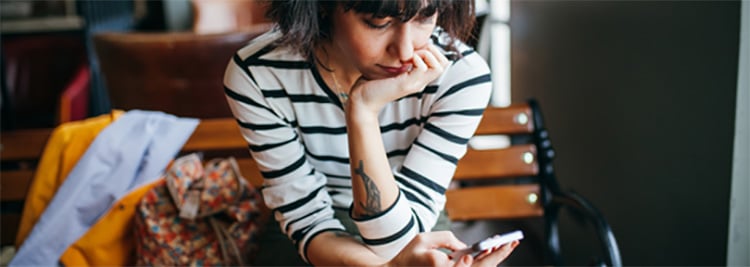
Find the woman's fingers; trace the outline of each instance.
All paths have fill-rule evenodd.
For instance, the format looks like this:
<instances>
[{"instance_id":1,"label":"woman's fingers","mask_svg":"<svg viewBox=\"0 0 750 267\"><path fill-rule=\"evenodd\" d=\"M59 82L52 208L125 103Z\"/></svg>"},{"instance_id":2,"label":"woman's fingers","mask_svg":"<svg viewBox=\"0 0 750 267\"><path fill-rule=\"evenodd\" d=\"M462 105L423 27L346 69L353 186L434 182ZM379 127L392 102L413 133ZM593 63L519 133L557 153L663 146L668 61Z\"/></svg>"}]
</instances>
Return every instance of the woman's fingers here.
<instances>
[{"instance_id":1,"label":"woman's fingers","mask_svg":"<svg viewBox=\"0 0 750 267\"><path fill-rule=\"evenodd\" d=\"M427 249L429 249L437 266L447 266L454 264L445 252L438 249L458 250L466 248L467 245L461 241L450 231L438 231L419 235L423 238L423 242L428 245ZM457 260L454 266L459 266L466 267L470 266L473 260L470 256L467 258L462 258Z\"/></svg>"},{"instance_id":2,"label":"woman's fingers","mask_svg":"<svg viewBox=\"0 0 750 267\"><path fill-rule=\"evenodd\" d=\"M477 256L475 260L475 266L495 266L504 260L512 253L515 248L520 242L518 241L514 241L504 245L498 248L488 252L483 253Z\"/></svg>"},{"instance_id":3,"label":"woman's fingers","mask_svg":"<svg viewBox=\"0 0 750 267\"><path fill-rule=\"evenodd\" d=\"M424 62L425 62L428 68L436 70L440 72L446 67L449 62L442 54L433 46L429 46L429 48L416 51L414 58L420 58Z\"/></svg>"},{"instance_id":4,"label":"woman's fingers","mask_svg":"<svg viewBox=\"0 0 750 267\"><path fill-rule=\"evenodd\" d=\"M433 249L444 248L453 250L464 249L467 245L461 241L450 231L436 231L434 232L429 232L421 233L414 237L413 242L428 249Z\"/></svg>"},{"instance_id":5,"label":"woman's fingers","mask_svg":"<svg viewBox=\"0 0 750 267\"><path fill-rule=\"evenodd\" d=\"M409 79L423 86L440 76L444 71L444 67L441 63L439 59L435 57L432 52L425 49L417 51L416 52L412 61L413 61L414 69L410 72L408 74Z\"/></svg>"},{"instance_id":6,"label":"woman's fingers","mask_svg":"<svg viewBox=\"0 0 750 267\"><path fill-rule=\"evenodd\" d=\"M434 79L444 72L445 68L451 63L435 45L430 45L425 48L415 51L413 62L414 60L415 64L420 61L424 63L427 67L429 79Z\"/></svg>"},{"instance_id":7,"label":"woman's fingers","mask_svg":"<svg viewBox=\"0 0 750 267\"><path fill-rule=\"evenodd\" d=\"M437 74L443 73L444 67L439 61L434 54L431 53L427 51L423 52L425 53L420 53L424 62L425 62L429 69L433 71Z\"/></svg>"},{"instance_id":8,"label":"woman's fingers","mask_svg":"<svg viewBox=\"0 0 750 267\"><path fill-rule=\"evenodd\" d=\"M431 232L421 233L415 236L401 251L391 262L393 265L402 266L449 266L454 264L444 252L438 249L440 248L459 249L467 246L455 237L452 232L446 231ZM455 266L469 266L471 261L467 264L463 262Z\"/></svg>"},{"instance_id":9,"label":"woman's fingers","mask_svg":"<svg viewBox=\"0 0 750 267\"><path fill-rule=\"evenodd\" d=\"M435 45L429 45L427 49L428 49L431 54L435 57L439 65L443 67L443 68L447 67L450 63L450 60L445 56L443 54Z\"/></svg>"},{"instance_id":10,"label":"woman's fingers","mask_svg":"<svg viewBox=\"0 0 750 267\"><path fill-rule=\"evenodd\" d=\"M460 258L456 260L454 267L466 267L471 266L471 265L473 262L473 258L469 255L465 255Z\"/></svg>"},{"instance_id":11,"label":"woman's fingers","mask_svg":"<svg viewBox=\"0 0 750 267\"><path fill-rule=\"evenodd\" d=\"M415 71L423 72L428 70L428 66L425 62L423 58L423 57L419 55L424 53L419 53L422 51L418 51L415 55L412 60L414 67L412 70L412 74Z\"/></svg>"},{"instance_id":12,"label":"woman's fingers","mask_svg":"<svg viewBox=\"0 0 750 267\"><path fill-rule=\"evenodd\" d=\"M440 63L435 54L428 50L423 50L418 52L420 53L416 53L417 56L422 58L423 61L432 69L442 69L443 67Z\"/></svg>"}]
</instances>

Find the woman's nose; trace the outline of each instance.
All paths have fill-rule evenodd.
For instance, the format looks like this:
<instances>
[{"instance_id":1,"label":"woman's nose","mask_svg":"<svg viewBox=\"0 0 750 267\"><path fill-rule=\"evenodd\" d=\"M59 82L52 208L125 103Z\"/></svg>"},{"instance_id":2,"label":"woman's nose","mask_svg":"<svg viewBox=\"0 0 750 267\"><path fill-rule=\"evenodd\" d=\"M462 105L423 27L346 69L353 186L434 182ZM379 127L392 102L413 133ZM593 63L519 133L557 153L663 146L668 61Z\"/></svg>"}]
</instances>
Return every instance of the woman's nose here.
<instances>
[{"instance_id":1,"label":"woman's nose","mask_svg":"<svg viewBox=\"0 0 750 267\"><path fill-rule=\"evenodd\" d=\"M401 25L400 29L394 34L393 39L391 43L389 48L389 52L399 59L402 62L407 62L411 60L414 54L415 42L414 44L415 39L408 25Z\"/></svg>"}]
</instances>

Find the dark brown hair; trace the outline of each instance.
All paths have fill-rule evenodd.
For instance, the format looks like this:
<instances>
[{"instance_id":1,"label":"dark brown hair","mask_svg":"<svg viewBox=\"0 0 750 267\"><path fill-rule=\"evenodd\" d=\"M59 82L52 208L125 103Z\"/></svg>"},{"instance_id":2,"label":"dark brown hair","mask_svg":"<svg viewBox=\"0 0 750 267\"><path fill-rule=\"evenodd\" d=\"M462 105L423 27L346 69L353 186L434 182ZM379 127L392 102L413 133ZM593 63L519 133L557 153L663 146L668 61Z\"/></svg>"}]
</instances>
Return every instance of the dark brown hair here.
<instances>
[{"instance_id":1,"label":"dark brown hair","mask_svg":"<svg viewBox=\"0 0 750 267\"><path fill-rule=\"evenodd\" d=\"M437 25L441 27L454 39L467 40L472 33L475 18L474 11L474 0L337 0L271 0L270 7L267 13L268 18L277 23L284 36L278 41L280 46L289 46L308 57L319 43L329 37L331 28L330 16L340 4L347 11L353 11L358 13L371 14L375 17L392 17L406 22L417 15L432 16L436 11L439 15ZM455 50L451 42L447 49Z\"/></svg>"}]
</instances>

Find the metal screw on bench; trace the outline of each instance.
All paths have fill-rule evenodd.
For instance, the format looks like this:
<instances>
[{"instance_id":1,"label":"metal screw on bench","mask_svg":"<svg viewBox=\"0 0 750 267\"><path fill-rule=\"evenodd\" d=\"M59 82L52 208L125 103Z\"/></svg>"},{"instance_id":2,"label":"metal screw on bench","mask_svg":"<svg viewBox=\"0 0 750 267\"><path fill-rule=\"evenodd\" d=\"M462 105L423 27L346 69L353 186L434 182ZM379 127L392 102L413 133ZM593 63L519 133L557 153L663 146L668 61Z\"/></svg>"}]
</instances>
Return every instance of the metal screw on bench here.
<instances>
[{"instance_id":1,"label":"metal screw on bench","mask_svg":"<svg viewBox=\"0 0 750 267\"><path fill-rule=\"evenodd\" d=\"M538 200L538 195L535 193L529 193L527 197L527 201L531 204L535 204Z\"/></svg>"},{"instance_id":2,"label":"metal screw on bench","mask_svg":"<svg viewBox=\"0 0 750 267\"><path fill-rule=\"evenodd\" d=\"M528 116L524 113L520 113L515 116L514 121L518 124L523 125L527 123L528 123Z\"/></svg>"},{"instance_id":3,"label":"metal screw on bench","mask_svg":"<svg viewBox=\"0 0 750 267\"><path fill-rule=\"evenodd\" d=\"M534 156L532 152L525 152L522 157L523 157L523 161L527 164L530 164L534 162Z\"/></svg>"}]
</instances>

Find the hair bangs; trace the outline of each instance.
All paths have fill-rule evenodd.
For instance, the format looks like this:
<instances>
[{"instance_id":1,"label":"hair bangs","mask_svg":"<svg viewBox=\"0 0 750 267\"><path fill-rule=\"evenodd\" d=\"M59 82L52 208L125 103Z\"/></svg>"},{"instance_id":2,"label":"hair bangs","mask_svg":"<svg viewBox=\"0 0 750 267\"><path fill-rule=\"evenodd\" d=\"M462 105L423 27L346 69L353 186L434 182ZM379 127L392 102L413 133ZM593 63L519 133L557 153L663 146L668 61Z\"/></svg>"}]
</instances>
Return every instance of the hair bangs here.
<instances>
[{"instance_id":1,"label":"hair bangs","mask_svg":"<svg viewBox=\"0 0 750 267\"><path fill-rule=\"evenodd\" d=\"M381 18L390 17L396 18L403 22L411 20L415 16L417 15L425 17L429 17L440 11L441 3L443 1L437 0L351 0L343 5L344 10L347 11L353 10L358 13L371 14L375 17Z\"/></svg>"}]
</instances>

